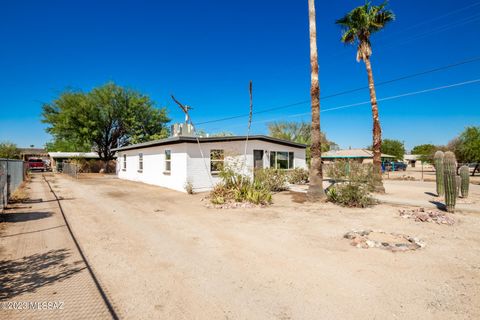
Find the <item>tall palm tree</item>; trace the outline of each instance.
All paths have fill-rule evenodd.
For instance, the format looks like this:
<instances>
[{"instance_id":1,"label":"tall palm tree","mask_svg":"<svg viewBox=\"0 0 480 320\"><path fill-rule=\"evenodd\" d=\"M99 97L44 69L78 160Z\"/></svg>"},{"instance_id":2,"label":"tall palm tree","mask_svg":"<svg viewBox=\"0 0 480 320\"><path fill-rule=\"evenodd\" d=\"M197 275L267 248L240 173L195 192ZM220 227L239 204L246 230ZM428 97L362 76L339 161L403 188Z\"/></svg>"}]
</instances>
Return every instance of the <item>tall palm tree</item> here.
<instances>
[{"instance_id":1,"label":"tall palm tree","mask_svg":"<svg viewBox=\"0 0 480 320\"><path fill-rule=\"evenodd\" d=\"M365 5L357 7L348 13L342 18L336 21L337 24L343 27L343 32L341 41L347 44L357 44L357 61L364 60L368 76L371 103L373 120L373 153L374 173L375 189L378 193L386 191L383 186L381 172L381 146L382 142L380 121L379 120L378 107L370 58L372 54L370 38L372 34L383 29L387 23L396 19L392 11L385 9L387 3L385 2L378 6L371 5L368 1Z\"/></svg>"},{"instance_id":2,"label":"tall palm tree","mask_svg":"<svg viewBox=\"0 0 480 320\"><path fill-rule=\"evenodd\" d=\"M314 0L308 0L309 10L309 22L310 44L311 81L311 107L312 119L311 142L311 158L309 179L310 181L307 197L312 201L316 201L325 198L325 193L323 187L323 176L321 158L321 142L320 119L320 94L318 72L319 72L318 61L316 31L316 22L315 5Z\"/></svg>"}]
</instances>

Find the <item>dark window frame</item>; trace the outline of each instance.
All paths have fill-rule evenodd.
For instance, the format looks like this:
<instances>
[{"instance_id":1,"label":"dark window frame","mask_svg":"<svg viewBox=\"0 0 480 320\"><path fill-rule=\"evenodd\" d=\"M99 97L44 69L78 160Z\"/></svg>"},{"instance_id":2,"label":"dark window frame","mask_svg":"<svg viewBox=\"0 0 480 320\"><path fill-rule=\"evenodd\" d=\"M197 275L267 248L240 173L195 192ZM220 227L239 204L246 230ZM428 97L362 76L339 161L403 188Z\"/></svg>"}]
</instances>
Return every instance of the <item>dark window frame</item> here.
<instances>
[{"instance_id":1,"label":"dark window frame","mask_svg":"<svg viewBox=\"0 0 480 320\"><path fill-rule=\"evenodd\" d=\"M143 172L144 167L143 158L143 153L139 153L138 156L138 172Z\"/></svg>"},{"instance_id":2,"label":"dark window frame","mask_svg":"<svg viewBox=\"0 0 480 320\"><path fill-rule=\"evenodd\" d=\"M223 170L224 166L225 158L225 154L224 149L211 149L210 152L210 172L213 174L217 174L221 171ZM211 156L219 156L215 158ZM219 165L219 167L216 166Z\"/></svg>"},{"instance_id":3,"label":"dark window frame","mask_svg":"<svg viewBox=\"0 0 480 320\"><path fill-rule=\"evenodd\" d=\"M164 168L164 172L167 173L171 173L171 150L169 149L165 149L167 150L164 150L165 161Z\"/></svg>"},{"instance_id":4,"label":"dark window frame","mask_svg":"<svg viewBox=\"0 0 480 320\"><path fill-rule=\"evenodd\" d=\"M296 154L292 151L270 151L270 167L274 169L288 170L293 169L294 169L295 155ZM279 163L278 154L286 154L286 160L284 159L280 160L282 161L286 161L286 168L280 168Z\"/></svg>"}]
</instances>

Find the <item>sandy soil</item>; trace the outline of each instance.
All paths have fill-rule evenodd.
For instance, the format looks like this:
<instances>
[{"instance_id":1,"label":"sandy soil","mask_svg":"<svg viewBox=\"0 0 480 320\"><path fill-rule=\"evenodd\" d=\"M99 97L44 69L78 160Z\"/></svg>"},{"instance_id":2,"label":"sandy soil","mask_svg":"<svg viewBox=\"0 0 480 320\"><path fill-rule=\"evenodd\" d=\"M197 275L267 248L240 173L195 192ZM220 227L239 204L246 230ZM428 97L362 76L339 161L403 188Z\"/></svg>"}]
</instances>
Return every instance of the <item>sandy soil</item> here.
<instances>
[{"instance_id":1,"label":"sandy soil","mask_svg":"<svg viewBox=\"0 0 480 320\"><path fill-rule=\"evenodd\" d=\"M386 193L381 195L379 194L374 196L379 200L394 203L399 203L419 206L445 209L445 201L444 197L438 197L436 193L436 186L435 182L385 180L384 183ZM459 197L456 202L456 211L474 212L480 215L480 185L471 184L469 190L469 196L466 198Z\"/></svg>"},{"instance_id":2,"label":"sandy soil","mask_svg":"<svg viewBox=\"0 0 480 320\"><path fill-rule=\"evenodd\" d=\"M268 208L219 210L205 208L201 193L191 196L157 187L105 177L74 180L58 174L52 180L56 192L64 198L62 205L88 257L124 319L438 319L480 319L480 216L466 213L456 214L457 224L451 226L415 222L398 216L398 207L382 205L365 209L348 209L329 204L306 204L303 194L286 192L274 195L275 204ZM424 240L428 246L420 250L398 253L377 249L360 249L352 246L342 235L353 229L370 229L407 234Z\"/></svg>"},{"instance_id":3,"label":"sandy soil","mask_svg":"<svg viewBox=\"0 0 480 320\"><path fill-rule=\"evenodd\" d=\"M417 180L421 180L423 176L423 181L435 181L435 171L432 165L425 165L423 169L423 175L422 172L422 167L420 166L413 168L409 166L406 171L385 172L383 176L385 180L396 180L403 179L406 177L412 177ZM480 173L476 172L475 176L470 176L470 181L474 184L480 185Z\"/></svg>"}]
</instances>

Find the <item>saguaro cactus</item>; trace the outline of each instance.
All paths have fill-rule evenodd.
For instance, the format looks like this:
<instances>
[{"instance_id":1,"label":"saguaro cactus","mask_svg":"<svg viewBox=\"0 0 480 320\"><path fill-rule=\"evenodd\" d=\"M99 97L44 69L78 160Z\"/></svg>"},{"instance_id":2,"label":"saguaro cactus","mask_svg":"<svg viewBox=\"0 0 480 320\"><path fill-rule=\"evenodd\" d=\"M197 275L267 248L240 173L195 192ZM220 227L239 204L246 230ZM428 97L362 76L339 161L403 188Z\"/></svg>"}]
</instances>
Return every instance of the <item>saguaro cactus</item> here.
<instances>
[{"instance_id":1,"label":"saguaro cactus","mask_svg":"<svg viewBox=\"0 0 480 320\"><path fill-rule=\"evenodd\" d=\"M456 178L456 197L458 198L460 195L461 178L461 177L457 175L455 178Z\"/></svg>"},{"instance_id":2,"label":"saguaro cactus","mask_svg":"<svg viewBox=\"0 0 480 320\"><path fill-rule=\"evenodd\" d=\"M457 196L457 192L456 165L456 160L454 152L445 152L443 161L444 171L444 178L445 204L448 212L454 212L456 201Z\"/></svg>"},{"instance_id":3,"label":"saguaro cactus","mask_svg":"<svg viewBox=\"0 0 480 320\"><path fill-rule=\"evenodd\" d=\"M468 197L469 189L470 178L469 171L469 167L465 165L461 167L460 167L459 171L461 179L461 192L462 198L466 198Z\"/></svg>"},{"instance_id":4,"label":"saguaro cactus","mask_svg":"<svg viewBox=\"0 0 480 320\"><path fill-rule=\"evenodd\" d=\"M444 163L443 165L444 157L444 152L442 151L437 151L434 156L434 162L436 173L436 187L437 195L439 196L443 196L444 194Z\"/></svg>"}]
</instances>

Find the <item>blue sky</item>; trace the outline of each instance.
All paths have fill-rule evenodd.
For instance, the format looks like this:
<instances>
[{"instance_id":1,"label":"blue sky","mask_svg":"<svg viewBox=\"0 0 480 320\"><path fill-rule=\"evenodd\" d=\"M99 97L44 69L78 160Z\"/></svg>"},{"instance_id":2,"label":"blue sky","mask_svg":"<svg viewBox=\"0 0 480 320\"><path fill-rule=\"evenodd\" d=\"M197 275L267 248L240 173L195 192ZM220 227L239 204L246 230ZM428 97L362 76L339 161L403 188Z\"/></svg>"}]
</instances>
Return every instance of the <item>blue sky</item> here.
<instances>
[{"instance_id":1,"label":"blue sky","mask_svg":"<svg viewBox=\"0 0 480 320\"><path fill-rule=\"evenodd\" d=\"M308 100L310 79L307 1L252 0L232 1L120 1L54 1L2 1L0 13L0 140L10 140L21 146L41 146L50 139L40 122L41 104L53 99L66 87L87 90L110 81L136 89L151 96L159 107L167 106L174 121L183 121L181 113L168 97L172 92L181 101L194 107L192 118L197 123L235 115L248 113L248 81L253 79L255 111ZM397 20L372 38L373 50L372 62L375 80L379 82L480 56L480 0L446 1L392 0L389 7L397 14ZM469 125L480 125L480 82L382 102L379 105L384 137L404 140L408 148L421 143L444 144ZM339 42L340 30L333 21L364 1L344 1L317 1L317 19L321 93L327 95L367 85L365 66L355 61L355 48L345 46ZM371 113L369 103L359 106L322 112L321 124L328 137L343 147L365 147L371 143ZM480 79L480 61L452 69L378 87L376 95L380 98L472 80ZM266 123L273 120L309 120L309 115L291 116L308 113L310 104L306 103L253 117L252 133L266 133ZM368 89L322 101L322 108L327 109L369 100ZM239 135L246 132L247 118L201 125L208 132L229 130Z\"/></svg>"}]
</instances>

